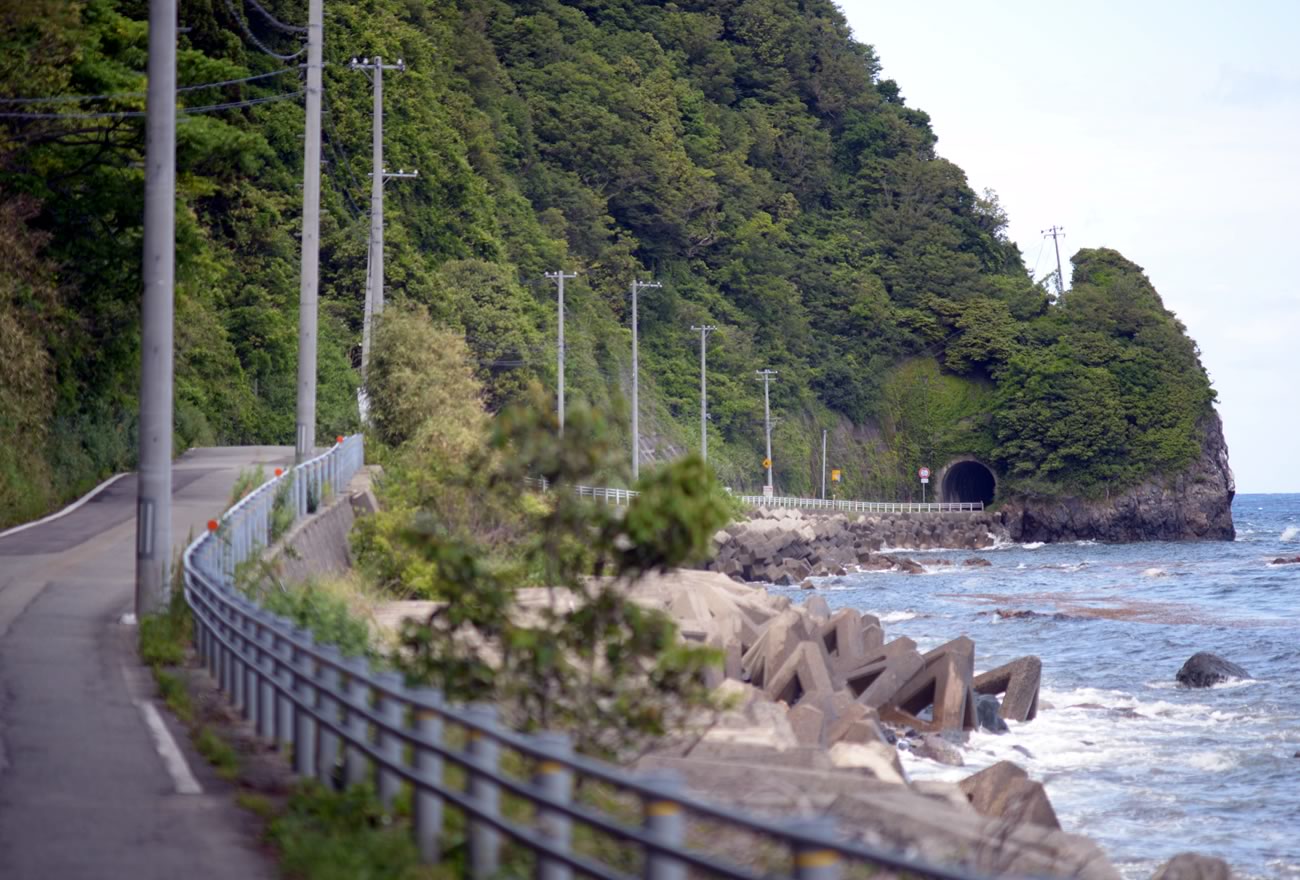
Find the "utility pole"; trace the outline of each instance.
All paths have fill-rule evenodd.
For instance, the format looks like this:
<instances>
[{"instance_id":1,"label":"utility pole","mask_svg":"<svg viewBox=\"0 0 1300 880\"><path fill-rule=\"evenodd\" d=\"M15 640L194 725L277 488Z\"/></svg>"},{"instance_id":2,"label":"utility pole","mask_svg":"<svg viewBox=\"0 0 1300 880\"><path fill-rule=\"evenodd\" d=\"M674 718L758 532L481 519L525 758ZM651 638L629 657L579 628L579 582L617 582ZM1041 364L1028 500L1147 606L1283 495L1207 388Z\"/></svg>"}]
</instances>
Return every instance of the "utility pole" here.
<instances>
[{"instance_id":1,"label":"utility pole","mask_svg":"<svg viewBox=\"0 0 1300 880\"><path fill-rule=\"evenodd\" d=\"M368 358L376 317L382 313L385 301L383 281L384 277L384 184L388 179L418 177L418 171L389 172L385 169L383 153L383 72L387 70L406 71L404 61L399 58L396 64L384 65L380 56L372 58L351 59L350 69L369 71L373 87L371 199L369 248L365 310L363 321L363 377L368 367Z\"/></svg>"},{"instance_id":2,"label":"utility pole","mask_svg":"<svg viewBox=\"0 0 1300 880\"><path fill-rule=\"evenodd\" d=\"M638 293L640 289L652 288L656 289L663 288L660 282L642 282L634 279L631 284L632 306L632 432L632 473L634 482L639 478L639 370L638 347Z\"/></svg>"},{"instance_id":3,"label":"utility pole","mask_svg":"<svg viewBox=\"0 0 1300 880\"><path fill-rule=\"evenodd\" d=\"M576 273L566 273L562 270L545 273L545 277L556 281L558 288L558 330L557 353L558 387L557 406L560 437L563 436L565 421L565 382L564 289L565 280L576 278Z\"/></svg>"},{"instance_id":4,"label":"utility pole","mask_svg":"<svg viewBox=\"0 0 1300 880\"><path fill-rule=\"evenodd\" d=\"M827 430L823 428L822 435L822 462L821 485L821 499L825 501L826 495L827 443Z\"/></svg>"},{"instance_id":5,"label":"utility pole","mask_svg":"<svg viewBox=\"0 0 1300 880\"><path fill-rule=\"evenodd\" d=\"M770 379L778 373L768 368L755 373L762 378L764 383L764 401L766 449L765 468L767 473L764 495L770 497L774 494L773 469L771 438L770 398L769 393Z\"/></svg>"},{"instance_id":6,"label":"utility pole","mask_svg":"<svg viewBox=\"0 0 1300 880\"><path fill-rule=\"evenodd\" d=\"M138 619L166 608L170 582L171 526L171 465L173 437L173 380L176 80L177 0L151 0L148 41L148 61L142 320L135 610Z\"/></svg>"},{"instance_id":7,"label":"utility pole","mask_svg":"<svg viewBox=\"0 0 1300 880\"><path fill-rule=\"evenodd\" d=\"M700 410L701 432L701 457L707 463L707 429L706 362L707 340L708 334L716 330L716 326L710 325L691 326L691 330L700 332Z\"/></svg>"},{"instance_id":8,"label":"utility pole","mask_svg":"<svg viewBox=\"0 0 1300 880\"><path fill-rule=\"evenodd\" d=\"M1062 295L1064 289L1063 282L1062 264L1059 249L1058 237L1064 237L1064 227L1059 227L1054 225L1047 229L1042 231L1044 239L1050 236L1054 242L1057 266L1057 278L1058 296Z\"/></svg>"},{"instance_id":9,"label":"utility pole","mask_svg":"<svg viewBox=\"0 0 1300 880\"><path fill-rule=\"evenodd\" d=\"M322 80L323 0L309 0L305 138L299 320L299 340L295 461L300 463L311 457L314 448L316 428L316 400L318 311L319 224Z\"/></svg>"}]
</instances>

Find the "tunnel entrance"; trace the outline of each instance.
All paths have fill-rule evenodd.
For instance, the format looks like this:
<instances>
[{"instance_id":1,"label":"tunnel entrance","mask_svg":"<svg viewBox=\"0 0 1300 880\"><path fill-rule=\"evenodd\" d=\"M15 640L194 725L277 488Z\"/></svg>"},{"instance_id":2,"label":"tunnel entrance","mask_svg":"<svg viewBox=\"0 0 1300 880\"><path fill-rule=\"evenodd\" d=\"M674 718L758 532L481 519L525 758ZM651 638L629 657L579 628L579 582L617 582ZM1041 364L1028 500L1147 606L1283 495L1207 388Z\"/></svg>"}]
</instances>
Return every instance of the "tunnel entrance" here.
<instances>
[{"instance_id":1,"label":"tunnel entrance","mask_svg":"<svg viewBox=\"0 0 1300 880\"><path fill-rule=\"evenodd\" d=\"M981 502L986 506L991 505L994 499L996 488L996 480L991 470L980 462L972 460L954 462L945 470L940 487L943 501L970 503Z\"/></svg>"}]
</instances>

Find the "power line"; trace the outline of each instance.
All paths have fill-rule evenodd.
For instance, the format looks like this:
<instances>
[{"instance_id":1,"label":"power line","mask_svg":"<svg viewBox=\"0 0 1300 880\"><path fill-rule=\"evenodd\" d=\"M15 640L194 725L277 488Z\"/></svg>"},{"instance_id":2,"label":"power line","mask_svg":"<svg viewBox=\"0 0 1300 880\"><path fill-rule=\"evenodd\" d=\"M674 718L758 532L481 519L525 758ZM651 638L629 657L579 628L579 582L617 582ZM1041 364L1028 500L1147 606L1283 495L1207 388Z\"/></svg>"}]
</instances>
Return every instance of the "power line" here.
<instances>
[{"instance_id":1,"label":"power line","mask_svg":"<svg viewBox=\"0 0 1300 880\"><path fill-rule=\"evenodd\" d=\"M44 97L26 97L0 98L0 105L19 105L87 102L129 98L142 98L147 96L147 92L122 92L93 95L63 95ZM176 91L180 93L252 82L282 75L297 68L284 68L274 71L245 77L179 87Z\"/></svg>"},{"instance_id":2,"label":"power line","mask_svg":"<svg viewBox=\"0 0 1300 880\"><path fill-rule=\"evenodd\" d=\"M107 111L88 113L36 113L0 112L0 118L22 119L105 119L146 117L146 111ZM266 97L186 108L179 108L177 112L183 114L197 114L245 107L299 97L304 94L304 90L300 90Z\"/></svg>"},{"instance_id":3,"label":"power line","mask_svg":"<svg viewBox=\"0 0 1300 880\"><path fill-rule=\"evenodd\" d=\"M307 52L307 47L303 46L299 51L291 54L276 53L264 44L253 34L235 8L231 0L224 0L225 5L233 19L236 21L244 35L253 45L265 54L284 61L293 60Z\"/></svg>"},{"instance_id":4,"label":"power line","mask_svg":"<svg viewBox=\"0 0 1300 880\"><path fill-rule=\"evenodd\" d=\"M308 27L292 25L282 22L255 0L245 0L246 3L260 13L268 22L273 27L287 33L308 33Z\"/></svg>"}]
</instances>

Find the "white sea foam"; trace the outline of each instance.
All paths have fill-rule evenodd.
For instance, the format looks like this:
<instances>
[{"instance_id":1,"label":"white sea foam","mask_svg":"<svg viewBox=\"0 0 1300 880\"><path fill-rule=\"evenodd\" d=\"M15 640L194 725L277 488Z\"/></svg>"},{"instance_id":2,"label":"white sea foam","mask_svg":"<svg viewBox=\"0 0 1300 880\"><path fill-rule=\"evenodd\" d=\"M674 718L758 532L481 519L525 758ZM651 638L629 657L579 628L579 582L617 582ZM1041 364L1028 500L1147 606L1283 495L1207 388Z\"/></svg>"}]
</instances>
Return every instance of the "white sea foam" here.
<instances>
[{"instance_id":1,"label":"white sea foam","mask_svg":"<svg viewBox=\"0 0 1300 880\"><path fill-rule=\"evenodd\" d=\"M1020 545L1022 549L1029 550L1035 550L1045 546L1045 543L1040 541L1041 542L1033 542L1027 543Z\"/></svg>"},{"instance_id":2,"label":"white sea foam","mask_svg":"<svg viewBox=\"0 0 1300 880\"><path fill-rule=\"evenodd\" d=\"M1296 540L1300 535L1300 527L1294 526L1288 526L1281 531L1280 540L1284 542L1290 542Z\"/></svg>"},{"instance_id":3,"label":"white sea foam","mask_svg":"<svg viewBox=\"0 0 1300 880\"><path fill-rule=\"evenodd\" d=\"M1164 569L1157 567L1153 567L1144 570L1141 574L1145 577L1153 578L1168 577L1169 573Z\"/></svg>"},{"instance_id":4,"label":"white sea foam","mask_svg":"<svg viewBox=\"0 0 1300 880\"><path fill-rule=\"evenodd\" d=\"M916 612L904 611L894 611L876 615L882 623L895 623L913 619L917 617Z\"/></svg>"}]
</instances>

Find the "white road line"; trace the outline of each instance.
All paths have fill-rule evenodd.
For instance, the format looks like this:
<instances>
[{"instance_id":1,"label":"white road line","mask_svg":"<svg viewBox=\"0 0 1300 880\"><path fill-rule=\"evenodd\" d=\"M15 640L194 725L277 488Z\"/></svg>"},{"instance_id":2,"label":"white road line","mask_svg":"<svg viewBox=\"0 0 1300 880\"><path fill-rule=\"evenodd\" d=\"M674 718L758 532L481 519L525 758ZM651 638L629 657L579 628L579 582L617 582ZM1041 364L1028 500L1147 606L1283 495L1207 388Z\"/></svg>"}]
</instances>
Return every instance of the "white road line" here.
<instances>
[{"instance_id":1,"label":"white road line","mask_svg":"<svg viewBox=\"0 0 1300 880\"><path fill-rule=\"evenodd\" d=\"M16 526L4 531L0 532L0 539L60 518L73 512L91 500L118 480L128 474L122 472L107 479L81 498L63 509L38 520Z\"/></svg>"},{"instance_id":2,"label":"white road line","mask_svg":"<svg viewBox=\"0 0 1300 880\"><path fill-rule=\"evenodd\" d=\"M177 794L202 794L202 789L157 709L151 701L141 700L136 702L154 739L155 746L172 778Z\"/></svg>"}]
</instances>

